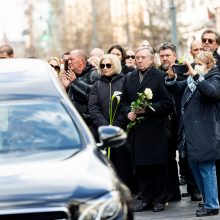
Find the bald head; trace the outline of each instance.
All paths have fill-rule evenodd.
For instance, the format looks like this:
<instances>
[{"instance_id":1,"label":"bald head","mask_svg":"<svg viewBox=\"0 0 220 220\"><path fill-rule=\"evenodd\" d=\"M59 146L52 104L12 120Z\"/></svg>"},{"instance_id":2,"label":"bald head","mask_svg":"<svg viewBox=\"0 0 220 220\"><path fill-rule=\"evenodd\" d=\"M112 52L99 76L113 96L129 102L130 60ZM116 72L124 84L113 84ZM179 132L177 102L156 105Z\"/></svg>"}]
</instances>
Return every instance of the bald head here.
<instances>
[{"instance_id":1,"label":"bald head","mask_svg":"<svg viewBox=\"0 0 220 220\"><path fill-rule=\"evenodd\" d=\"M201 40L196 40L192 41L192 42L190 46L190 53L195 60L196 55L199 54L202 49L202 47Z\"/></svg>"},{"instance_id":2,"label":"bald head","mask_svg":"<svg viewBox=\"0 0 220 220\"><path fill-rule=\"evenodd\" d=\"M104 54L104 50L103 50L100 48L96 48L92 49L90 53L90 57L97 57L101 58Z\"/></svg>"},{"instance_id":3,"label":"bald head","mask_svg":"<svg viewBox=\"0 0 220 220\"><path fill-rule=\"evenodd\" d=\"M76 73L77 74L81 74L83 69L86 67L87 59L86 53L83 50L79 49L74 49L76 50L72 50L69 55L68 61L68 65L69 69Z\"/></svg>"}]
</instances>

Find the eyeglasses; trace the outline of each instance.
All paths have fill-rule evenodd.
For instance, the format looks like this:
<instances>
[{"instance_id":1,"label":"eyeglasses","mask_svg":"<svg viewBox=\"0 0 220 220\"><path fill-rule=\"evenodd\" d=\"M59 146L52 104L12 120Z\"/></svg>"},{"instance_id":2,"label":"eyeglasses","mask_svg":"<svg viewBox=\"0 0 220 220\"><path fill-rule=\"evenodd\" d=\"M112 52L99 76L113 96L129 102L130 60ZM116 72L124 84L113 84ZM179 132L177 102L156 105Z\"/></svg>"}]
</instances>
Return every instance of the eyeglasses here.
<instances>
[{"instance_id":1,"label":"eyeglasses","mask_svg":"<svg viewBox=\"0 0 220 220\"><path fill-rule=\"evenodd\" d=\"M110 69L112 66L112 64L110 63L106 63L108 64L100 64L100 68L103 69L106 67L106 68Z\"/></svg>"},{"instance_id":2,"label":"eyeglasses","mask_svg":"<svg viewBox=\"0 0 220 220\"><path fill-rule=\"evenodd\" d=\"M60 66L55 66L51 64L50 63L51 67L53 67L56 71L60 71Z\"/></svg>"},{"instance_id":3,"label":"eyeglasses","mask_svg":"<svg viewBox=\"0 0 220 220\"><path fill-rule=\"evenodd\" d=\"M202 38L202 42L205 43L208 41L209 44L211 44L217 40L212 39Z\"/></svg>"},{"instance_id":4,"label":"eyeglasses","mask_svg":"<svg viewBox=\"0 0 220 220\"><path fill-rule=\"evenodd\" d=\"M128 55L127 54L126 59L130 59L131 57L131 59L135 59L135 55Z\"/></svg>"}]
</instances>

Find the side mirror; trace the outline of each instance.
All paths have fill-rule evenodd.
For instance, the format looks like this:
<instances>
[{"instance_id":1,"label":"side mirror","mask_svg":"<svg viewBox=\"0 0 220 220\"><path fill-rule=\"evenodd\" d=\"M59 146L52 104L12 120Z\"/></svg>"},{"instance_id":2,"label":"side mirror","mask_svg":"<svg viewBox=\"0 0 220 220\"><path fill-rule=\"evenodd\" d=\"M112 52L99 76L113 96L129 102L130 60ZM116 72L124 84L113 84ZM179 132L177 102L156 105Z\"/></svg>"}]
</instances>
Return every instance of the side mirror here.
<instances>
[{"instance_id":1,"label":"side mirror","mask_svg":"<svg viewBox=\"0 0 220 220\"><path fill-rule=\"evenodd\" d=\"M106 148L107 147L114 148L118 147L122 145L126 142L127 135L124 131L124 130L118 127L114 126L100 126L98 129L99 138L101 142L102 143L98 146L102 149Z\"/></svg>"}]
</instances>

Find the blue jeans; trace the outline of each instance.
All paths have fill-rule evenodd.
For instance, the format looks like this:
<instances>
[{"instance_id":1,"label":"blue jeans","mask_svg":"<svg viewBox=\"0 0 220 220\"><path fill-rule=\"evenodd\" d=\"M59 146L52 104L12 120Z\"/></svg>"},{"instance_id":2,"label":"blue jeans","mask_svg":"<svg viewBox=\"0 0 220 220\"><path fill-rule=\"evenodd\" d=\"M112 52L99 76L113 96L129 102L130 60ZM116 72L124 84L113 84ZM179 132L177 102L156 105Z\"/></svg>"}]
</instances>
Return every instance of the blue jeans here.
<instances>
[{"instance_id":1,"label":"blue jeans","mask_svg":"<svg viewBox=\"0 0 220 220\"><path fill-rule=\"evenodd\" d=\"M206 162L189 162L189 164L192 170L193 175L199 188L202 195L204 204L204 208L211 209L219 209L218 193L216 172L215 161L210 161Z\"/></svg>"}]
</instances>

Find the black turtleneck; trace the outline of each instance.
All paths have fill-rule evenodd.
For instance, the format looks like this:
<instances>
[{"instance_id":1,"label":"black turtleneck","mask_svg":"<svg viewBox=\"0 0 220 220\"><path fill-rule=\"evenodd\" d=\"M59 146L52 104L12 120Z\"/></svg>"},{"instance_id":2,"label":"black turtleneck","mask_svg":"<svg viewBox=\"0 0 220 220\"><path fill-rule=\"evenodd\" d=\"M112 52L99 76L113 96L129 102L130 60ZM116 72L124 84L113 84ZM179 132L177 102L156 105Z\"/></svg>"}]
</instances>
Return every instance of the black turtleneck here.
<instances>
[{"instance_id":1,"label":"black turtleneck","mask_svg":"<svg viewBox=\"0 0 220 220\"><path fill-rule=\"evenodd\" d=\"M103 77L109 81L110 82L111 82L113 78L116 74L114 74L110 76L103 75Z\"/></svg>"}]
</instances>

